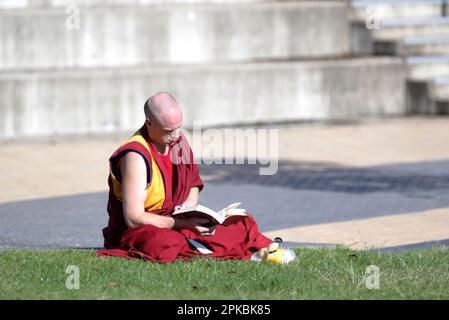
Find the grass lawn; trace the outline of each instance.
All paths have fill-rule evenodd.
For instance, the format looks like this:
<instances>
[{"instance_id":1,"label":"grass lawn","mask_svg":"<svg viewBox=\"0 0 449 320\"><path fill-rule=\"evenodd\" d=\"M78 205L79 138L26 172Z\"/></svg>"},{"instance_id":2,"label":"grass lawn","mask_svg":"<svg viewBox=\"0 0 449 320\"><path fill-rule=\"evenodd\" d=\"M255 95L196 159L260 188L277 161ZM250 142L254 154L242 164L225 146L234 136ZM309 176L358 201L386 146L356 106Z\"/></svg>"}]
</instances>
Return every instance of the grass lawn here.
<instances>
[{"instance_id":1,"label":"grass lawn","mask_svg":"<svg viewBox=\"0 0 449 320\"><path fill-rule=\"evenodd\" d=\"M449 250L438 248L389 254L369 252L356 252L341 248L336 249L296 249L297 261L287 265L273 265L265 262L237 261L216 261L209 258L198 258L188 262L177 262L169 264L158 264L140 260L98 257L88 250L56 250L46 251L18 250L0 251L0 299L446 299L449 299ZM79 269L79 289L66 289L66 280L71 274L65 272L68 265L76 265ZM379 268L379 289L367 289L366 284L367 277L373 273L365 274L366 268L372 264Z\"/></svg>"}]
</instances>

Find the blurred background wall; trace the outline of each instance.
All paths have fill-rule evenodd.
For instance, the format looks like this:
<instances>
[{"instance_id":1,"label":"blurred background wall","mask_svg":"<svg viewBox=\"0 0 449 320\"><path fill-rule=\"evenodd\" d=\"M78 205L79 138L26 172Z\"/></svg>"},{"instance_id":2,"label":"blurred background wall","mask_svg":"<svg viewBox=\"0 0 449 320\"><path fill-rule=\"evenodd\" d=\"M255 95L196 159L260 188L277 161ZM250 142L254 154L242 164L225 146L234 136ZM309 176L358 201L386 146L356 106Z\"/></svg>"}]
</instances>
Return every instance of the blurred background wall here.
<instances>
[{"instance_id":1,"label":"blurred background wall","mask_svg":"<svg viewBox=\"0 0 449 320\"><path fill-rule=\"evenodd\" d=\"M0 5L0 140L72 134L80 135L134 130L143 123L143 104L149 96L159 91L170 91L182 105L185 117L185 127L190 128L194 121L201 121L203 127L212 126L363 118L368 117L447 113L449 97L449 23L446 0L408 0L298 1L224 0L192 1L158 0L1 0Z\"/></svg>"}]
</instances>

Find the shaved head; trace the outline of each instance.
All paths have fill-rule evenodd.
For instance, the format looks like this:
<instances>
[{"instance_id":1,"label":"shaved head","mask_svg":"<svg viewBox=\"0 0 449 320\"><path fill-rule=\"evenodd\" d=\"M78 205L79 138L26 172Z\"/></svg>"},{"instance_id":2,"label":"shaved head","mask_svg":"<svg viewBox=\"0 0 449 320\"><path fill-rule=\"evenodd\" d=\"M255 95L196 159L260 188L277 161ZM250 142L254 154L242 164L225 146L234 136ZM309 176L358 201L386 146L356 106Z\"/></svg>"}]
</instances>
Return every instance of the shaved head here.
<instances>
[{"instance_id":1,"label":"shaved head","mask_svg":"<svg viewBox=\"0 0 449 320\"><path fill-rule=\"evenodd\" d=\"M159 92L149 98L146 102L144 106L145 117L156 121L164 126L168 126L177 125L182 119L182 113L180 108L175 98L171 94L164 92Z\"/></svg>"},{"instance_id":2,"label":"shaved head","mask_svg":"<svg viewBox=\"0 0 449 320\"><path fill-rule=\"evenodd\" d=\"M162 145L172 144L177 138L179 134L178 129L182 126L183 117L181 109L176 100L172 95L166 92L159 92L152 96L145 102L144 109L146 119L146 124L150 137L155 141ZM169 133L173 135L172 137L168 137Z\"/></svg>"}]
</instances>

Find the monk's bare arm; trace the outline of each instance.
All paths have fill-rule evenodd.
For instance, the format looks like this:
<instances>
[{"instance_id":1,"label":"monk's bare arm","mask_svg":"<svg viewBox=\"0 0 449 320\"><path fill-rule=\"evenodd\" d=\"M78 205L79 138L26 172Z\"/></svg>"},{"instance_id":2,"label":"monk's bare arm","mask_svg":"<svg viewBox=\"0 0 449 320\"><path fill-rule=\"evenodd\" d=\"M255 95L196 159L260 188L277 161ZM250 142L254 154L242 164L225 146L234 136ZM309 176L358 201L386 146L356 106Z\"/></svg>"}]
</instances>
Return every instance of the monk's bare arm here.
<instances>
[{"instance_id":1,"label":"monk's bare arm","mask_svg":"<svg viewBox=\"0 0 449 320\"><path fill-rule=\"evenodd\" d=\"M209 221L203 218L195 217L183 219L163 216L151 213L145 211L144 204L146 199L147 193L146 187L147 183L146 172L146 165L142 156L134 152L130 152L125 155L121 164L123 207L124 216L126 224L129 228L133 228L145 225L153 225L162 228L177 229L186 228L202 235L212 235L214 231L215 227L206 227L201 225Z\"/></svg>"},{"instance_id":2,"label":"monk's bare arm","mask_svg":"<svg viewBox=\"0 0 449 320\"><path fill-rule=\"evenodd\" d=\"M190 190L189 196L188 197L184 203L183 202L182 207L191 206L196 206L199 202L199 187L192 187Z\"/></svg>"},{"instance_id":3,"label":"monk's bare arm","mask_svg":"<svg viewBox=\"0 0 449 320\"><path fill-rule=\"evenodd\" d=\"M162 228L173 228L175 222L172 217L167 217L145 212L144 204L146 199L147 193L146 187L147 185L147 171L145 162L141 155L134 152L129 152L124 157L121 163L122 185L123 205L123 209L125 221L129 228L132 228L149 224Z\"/></svg>"}]
</instances>

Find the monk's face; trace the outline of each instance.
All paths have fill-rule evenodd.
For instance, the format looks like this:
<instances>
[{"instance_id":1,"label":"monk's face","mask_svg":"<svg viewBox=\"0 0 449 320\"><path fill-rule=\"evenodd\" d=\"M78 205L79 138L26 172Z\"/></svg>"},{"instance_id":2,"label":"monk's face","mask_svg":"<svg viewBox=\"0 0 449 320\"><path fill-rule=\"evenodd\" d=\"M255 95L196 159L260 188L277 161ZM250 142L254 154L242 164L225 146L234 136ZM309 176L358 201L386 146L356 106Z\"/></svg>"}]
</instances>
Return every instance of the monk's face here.
<instances>
[{"instance_id":1,"label":"monk's face","mask_svg":"<svg viewBox=\"0 0 449 320\"><path fill-rule=\"evenodd\" d=\"M179 137L179 132L183 121L181 112L175 111L161 116L160 119L146 119L146 125L149 135L153 141L160 145L164 145L169 146L173 144L178 141Z\"/></svg>"}]
</instances>

